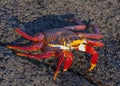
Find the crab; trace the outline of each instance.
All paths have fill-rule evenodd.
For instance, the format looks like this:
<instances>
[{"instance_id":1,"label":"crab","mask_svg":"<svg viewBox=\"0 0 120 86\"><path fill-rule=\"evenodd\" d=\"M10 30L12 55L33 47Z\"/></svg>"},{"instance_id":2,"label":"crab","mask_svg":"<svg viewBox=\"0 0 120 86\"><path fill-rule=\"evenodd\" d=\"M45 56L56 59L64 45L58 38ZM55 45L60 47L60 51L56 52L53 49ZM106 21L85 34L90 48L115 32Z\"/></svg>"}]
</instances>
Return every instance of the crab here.
<instances>
[{"instance_id":1,"label":"crab","mask_svg":"<svg viewBox=\"0 0 120 86\"><path fill-rule=\"evenodd\" d=\"M27 51L29 52L34 51L41 50L42 52L43 53L39 54L23 53L19 52L15 53L19 56L26 57L33 59L43 59L53 57L51 56L58 58L58 62L57 67L55 71L53 79L55 80L57 75L58 75L59 70L62 63L64 63L63 70L66 71L71 67L73 61L74 55L72 53L73 50L77 50L85 52L91 54L90 67L89 66L88 71L90 71L94 69L98 61L98 52L93 48L96 47L101 47L105 45L100 41L97 40L100 40L103 36L99 33L98 28L98 27L92 24L90 24L87 26L81 22L78 18L73 17L73 18L69 19L71 20L77 24L78 25L64 27L62 28L57 28L41 32L34 36L31 36L24 32L18 28L16 28L16 32L17 32L23 37L31 41L33 41L34 44L29 46L22 46L8 45L7 48ZM82 33L79 31L83 31L88 27L92 27L95 32L93 33Z\"/></svg>"}]
</instances>

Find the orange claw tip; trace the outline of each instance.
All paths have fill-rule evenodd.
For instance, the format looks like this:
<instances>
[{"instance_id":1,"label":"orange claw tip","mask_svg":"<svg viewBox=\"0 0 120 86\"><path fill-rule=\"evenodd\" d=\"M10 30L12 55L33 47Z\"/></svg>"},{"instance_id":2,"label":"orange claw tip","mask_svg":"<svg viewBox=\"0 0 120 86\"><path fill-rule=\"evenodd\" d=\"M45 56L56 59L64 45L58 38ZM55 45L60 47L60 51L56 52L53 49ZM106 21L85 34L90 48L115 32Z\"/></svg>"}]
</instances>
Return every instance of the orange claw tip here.
<instances>
[{"instance_id":1,"label":"orange claw tip","mask_svg":"<svg viewBox=\"0 0 120 86\"><path fill-rule=\"evenodd\" d=\"M90 69L89 67L88 71L92 71L96 66L97 65L92 63Z\"/></svg>"}]
</instances>

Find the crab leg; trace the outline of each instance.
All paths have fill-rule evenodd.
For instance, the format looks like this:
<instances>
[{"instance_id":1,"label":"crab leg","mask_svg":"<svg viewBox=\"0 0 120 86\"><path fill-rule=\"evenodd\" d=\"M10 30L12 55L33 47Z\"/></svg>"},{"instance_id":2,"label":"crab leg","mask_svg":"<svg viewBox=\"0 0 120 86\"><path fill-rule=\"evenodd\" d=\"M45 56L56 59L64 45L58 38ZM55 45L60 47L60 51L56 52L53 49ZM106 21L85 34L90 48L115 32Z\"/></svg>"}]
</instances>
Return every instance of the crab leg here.
<instances>
[{"instance_id":1,"label":"crab leg","mask_svg":"<svg viewBox=\"0 0 120 86\"><path fill-rule=\"evenodd\" d=\"M78 36L85 38L90 38L97 39L101 39L102 37L103 36L99 34L95 34L83 33L79 33L78 31L77 35L78 33Z\"/></svg>"},{"instance_id":2,"label":"crab leg","mask_svg":"<svg viewBox=\"0 0 120 86\"><path fill-rule=\"evenodd\" d=\"M34 59L39 59L48 58L53 55L53 52L49 52L51 51L47 52L46 52L42 54L35 54L37 55L32 54L20 53L15 53L19 56L22 56Z\"/></svg>"},{"instance_id":3,"label":"crab leg","mask_svg":"<svg viewBox=\"0 0 120 86\"><path fill-rule=\"evenodd\" d=\"M86 50L86 52L91 54L91 62L90 60L91 63L91 67L87 70L89 71L93 70L95 67L97 63L98 59L98 54L94 49L93 47L86 45L85 49L86 48L85 52Z\"/></svg>"},{"instance_id":4,"label":"crab leg","mask_svg":"<svg viewBox=\"0 0 120 86\"><path fill-rule=\"evenodd\" d=\"M64 63L64 69L63 67L64 71L67 71L68 67L69 69L72 64L73 60L73 56L72 52L68 51L63 51L64 53L65 58Z\"/></svg>"},{"instance_id":5,"label":"crab leg","mask_svg":"<svg viewBox=\"0 0 120 86\"><path fill-rule=\"evenodd\" d=\"M56 54L59 59L57 67L55 71L53 80L56 80L56 76L58 75L58 72L62 63L64 60L64 54L61 50L60 52L57 52Z\"/></svg>"},{"instance_id":6,"label":"crab leg","mask_svg":"<svg viewBox=\"0 0 120 86\"><path fill-rule=\"evenodd\" d=\"M98 42L90 40L86 40L87 44L91 46L103 47L105 45L101 42Z\"/></svg>"},{"instance_id":7,"label":"crab leg","mask_svg":"<svg viewBox=\"0 0 120 86\"><path fill-rule=\"evenodd\" d=\"M91 62L90 60L91 64L91 65L89 69L87 70L90 71L94 69L97 63L98 59L98 54L93 47L89 46L90 45L81 44L78 46L78 50L89 53L90 55L91 53Z\"/></svg>"},{"instance_id":8,"label":"crab leg","mask_svg":"<svg viewBox=\"0 0 120 86\"><path fill-rule=\"evenodd\" d=\"M80 19L75 17L74 15L72 18L65 19L65 20L69 20L72 21L78 25L85 25L81 22L83 21L80 21Z\"/></svg>"},{"instance_id":9,"label":"crab leg","mask_svg":"<svg viewBox=\"0 0 120 86\"><path fill-rule=\"evenodd\" d=\"M27 39L32 41L37 42L41 41L44 37L45 36L41 33L40 32L39 36L33 37L20 30L19 28L16 28L16 31L22 36Z\"/></svg>"},{"instance_id":10,"label":"crab leg","mask_svg":"<svg viewBox=\"0 0 120 86\"><path fill-rule=\"evenodd\" d=\"M38 43L33 45L27 46L7 46L7 48L14 49L22 50L29 51L33 51L41 49L43 45L43 43Z\"/></svg>"},{"instance_id":11,"label":"crab leg","mask_svg":"<svg viewBox=\"0 0 120 86\"><path fill-rule=\"evenodd\" d=\"M74 17L69 19L72 20L74 22L79 25L84 25L80 19L78 18ZM100 33L99 30L98 26L92 24L88 25L93 28L96 34L99 34Z\"/></svg>"},{"instance_id":12,"label":"crab leg","mask_svg":"<svg viewBox=\"0 0 120 86\"><path fill-rule=\"evenodd\" d=\"M99 34L100 32L98 26L92 24L88 25L93 28L96 34Z\"/></svg>"},{"instance_id":13,"label":"crab leg","mask_svg":"<svg viewBox=\"0 0 120 86\"><path fill-rule=\"evenodd\" d=\"M52 56L57 56L57 58L59 58L58 64L54 74L54 78L53 78L55 81L57 74L58 76L58 72L62 63L64 60L64 54L61 50L61 52L56 51L56 52L51 51L47 51L42 54L35 55L31 54L25 54L27 53L23 54L25 53L15 53L19 56L22 56L34 59L39 59L48 58Z\"/></svg>"},{"instance_id":14,"label":"crab leg","mask_svg":"<svg viewBox=\"0 0 120 86\"><path fill-rule=\"evenodd\" d=\"M87 27L84 25L74 25L76 26L71 26L65 27L62 29L74 30L83 30Z\"/></svg>"}]
</instances>

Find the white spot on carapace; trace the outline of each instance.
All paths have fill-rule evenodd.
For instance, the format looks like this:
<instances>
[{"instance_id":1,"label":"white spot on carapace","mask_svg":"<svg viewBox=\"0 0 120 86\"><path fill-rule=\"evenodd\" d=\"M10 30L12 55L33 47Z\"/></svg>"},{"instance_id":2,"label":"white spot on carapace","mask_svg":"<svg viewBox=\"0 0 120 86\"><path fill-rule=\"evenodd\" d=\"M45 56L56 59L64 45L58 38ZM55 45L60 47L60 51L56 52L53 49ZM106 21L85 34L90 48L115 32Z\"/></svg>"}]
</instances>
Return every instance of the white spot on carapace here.
<instances>
[{"instance_id":1,"label":"white spot on carapace","mask_svg":"<svg viewBox=\"0 0 120 86\"><path fill-rule=\"evenodd\" d=\"M86 39L82 42L84 43L81 43L78 47L79 50L81 51L85 51L85 48L86 44L85 46L86 40Z\"/></svg>"}]
</instances>

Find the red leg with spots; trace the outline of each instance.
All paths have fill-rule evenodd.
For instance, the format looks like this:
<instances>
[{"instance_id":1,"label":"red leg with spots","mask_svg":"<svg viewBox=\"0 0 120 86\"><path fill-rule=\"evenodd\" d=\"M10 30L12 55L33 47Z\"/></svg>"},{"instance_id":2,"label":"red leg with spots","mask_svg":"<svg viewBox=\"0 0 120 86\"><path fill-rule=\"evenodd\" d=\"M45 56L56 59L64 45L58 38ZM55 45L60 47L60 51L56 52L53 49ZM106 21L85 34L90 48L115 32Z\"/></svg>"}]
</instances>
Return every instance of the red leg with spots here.
<instances>
[{"instance_id":1,"label":"red leg with spots","mask_svg":"<svg viewBox=\"0 0 120 86\"><path fill-rule=\"evenodd\" d=\"M29 40L36 42L40 42L42 39L43 41L44 35L43 33L40 33L38 36L34 37L31 36L22 31L18 28L16 28L16 30L20 35Z\"/></svg>"},{"instance_id":2,"label":"red leg with spots","mask_svg":"<svg viewBox=\"0 0 120 86\"><path fill-rule=\"evenodd\" d=\"M43 43L38 43L30 46L26 46L20 47L22 46L7 46L7 48L14 49L22 50L27 51L35 51L41 49L43 45Z\"/></svg>"}]
</instances>

